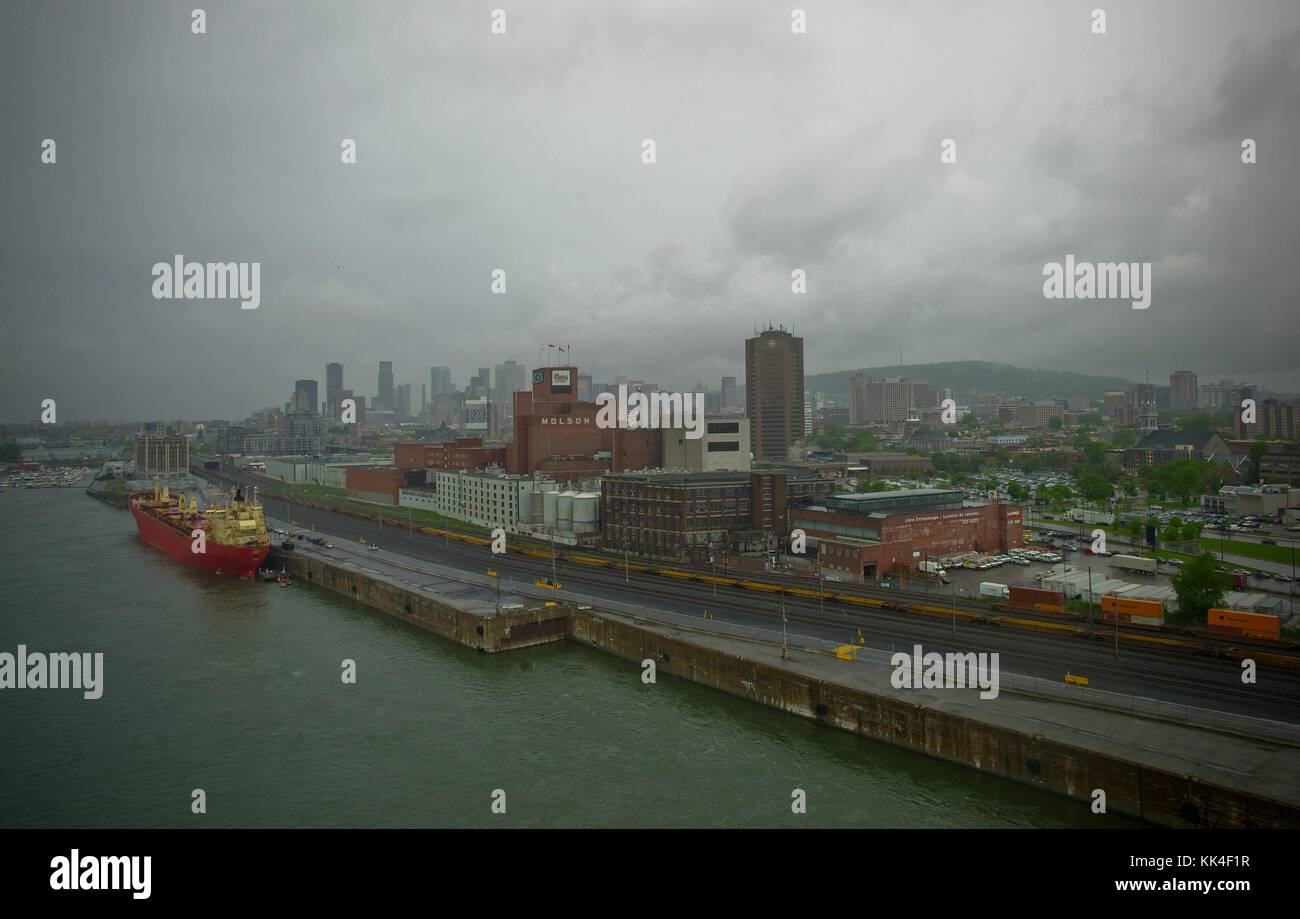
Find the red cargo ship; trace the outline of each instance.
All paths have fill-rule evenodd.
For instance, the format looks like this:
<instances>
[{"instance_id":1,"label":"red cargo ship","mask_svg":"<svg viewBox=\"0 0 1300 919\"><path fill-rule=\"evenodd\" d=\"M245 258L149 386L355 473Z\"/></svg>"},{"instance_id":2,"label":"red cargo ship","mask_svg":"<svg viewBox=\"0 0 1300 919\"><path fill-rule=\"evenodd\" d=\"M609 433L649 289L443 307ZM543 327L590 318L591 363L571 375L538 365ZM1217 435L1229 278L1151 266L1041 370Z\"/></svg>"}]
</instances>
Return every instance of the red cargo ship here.
<instances>
[{"instance_id":1,"label":"red cargo ship","mask_svg":"<svg viewBox=\"0 0 1300 919\"><path fill-rule=\"evenodd\" d=\"M154 491L134 494L130 499L130 508L142 539L179 561L219 573L232 574L241 577L253 577L270 550L262 507L255 497L245 495L242 489L232 490L227 506L210 506L200 511L194 498L187 505L183 497L172 497L165 486L160 488L156 479ZM195 531L202 531L202 542Z\"/></svg>"}]
</instances>

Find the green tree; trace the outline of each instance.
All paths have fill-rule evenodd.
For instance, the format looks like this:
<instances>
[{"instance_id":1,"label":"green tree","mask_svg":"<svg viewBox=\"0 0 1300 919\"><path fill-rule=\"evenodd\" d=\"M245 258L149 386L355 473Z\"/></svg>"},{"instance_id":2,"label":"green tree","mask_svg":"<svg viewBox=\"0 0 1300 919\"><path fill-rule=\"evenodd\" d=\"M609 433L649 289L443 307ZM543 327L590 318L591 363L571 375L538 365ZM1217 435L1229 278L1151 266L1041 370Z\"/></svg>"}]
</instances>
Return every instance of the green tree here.
<instances>
[{"instance_id":1,"label":"green tree","mask_svg":"<svg viewBox=\"0 0 1300 919\"><path fill-rule=\"evenodd\" d=\"M21 447L15 442L0 443L0 462L9 463L15 463L19 461L21 457Z\"/></svg>"},{"instance_id":2,"label":"green tree","mask_svg":"<svg viewBox=\"0 0 1300 919\"><path fill-rule=\"evenodd\" d=\"M1130 429L1122 429L1115 431L1112 440L1112 446L1119 448L1132 447L1136 442L1136 434Z\"/></svg>"},{"instance_id":3,"label":"green tree","mask_svg":"<svg viewBox=\"0 0 1300 919\"><path fill-rule=\"evenodd\" d=\"M1095 503L1107 502L1113 493L1113 487L1104 477L1097 473L1089 471L1080 476L1077 483L1077 487L1080 494L1085 500Z\"/></svg>"},{"instance_id":4,"label":"green tree","mask_svg":"<svg viewBox=\"0 0 1300 919\"><path fill-rule=\"evenodd\" d=\"M1258 440L1251 444L1248 450L1249 466L1249 484L1258 484L1261 478L1260 469L1262 457L1268 452L1269 446L1267 442Z\"/></svg>"},{"instance_id":5,"label":"green tree","mask_svg":"<svg viewBox=\"0 0 1300 919\"><path fill-rule=\"evenodd\" d=\"M1048 426L1050 430L1061 430L1064 423L1062 418L1058 417L1053 417L1048 419Z\"/></svg>"},{"instance_id":6,"label":"green tree","mask_svg":"<svg viewBox=\"0 0 1300 919\"><path fill-rule=\"evenodd\" d=\"M1190 624L1205 621L1208 609L1221 605L1232 581L1228 575L1218 570L1214 557L1208 554L1199 554L1188 561L1171 576L1171 584L1179 600L1179 611L1174 621Z\"/></svg>"},{"instance_id":7,"label":"green tree","mask_svg":"<svg viewBox=\"0 0 1300 919\"><path fill-rule=\"evenodd\" d=\"M1018 481L1010 481L1006 488L1008 494L1013 501L1018 503L1022 503L1028 499L1029 495L1028 489Z\"/></svg>"}]
</instances>

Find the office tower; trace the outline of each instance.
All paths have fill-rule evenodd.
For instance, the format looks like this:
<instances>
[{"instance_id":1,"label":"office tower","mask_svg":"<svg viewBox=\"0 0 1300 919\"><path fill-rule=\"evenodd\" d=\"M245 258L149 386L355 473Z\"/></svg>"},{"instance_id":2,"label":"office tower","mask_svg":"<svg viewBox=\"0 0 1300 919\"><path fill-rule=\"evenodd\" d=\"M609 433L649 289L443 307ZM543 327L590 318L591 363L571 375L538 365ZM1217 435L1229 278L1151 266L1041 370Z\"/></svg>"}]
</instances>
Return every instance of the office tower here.
<instances>
[{"instance_id":1,"label":"office tower","mask_svg":"<svg viewBox=\"0 0 1300 919\"><path fill-rule=\"evenodd\" d=\"M737 386L736 378L732 376L722 377L720 407L722 412L727 412L738 408Z\"/></svg>"},{"instance_id":2,"label":"office tower","mask_svg":"<svg viewBox=\"0 0 1300 919\"><path fill-rule=\"evenodd\" d=\"M444 366L432 366L430 370L430 398L435 401L439 395L450 394L453 390L451 379L451 368Z\"/></svg>"},{"instance_id":3,"label":"office tower","mask_svg":"<svg viewBox=\"0 0 1300 919\"><path fill-rule=\"evenodd\" d=\"M395 402L392 361L381 361L379 365L377 403L376 407L380 410L393 411Z\"/></svg>"},{"instance_id":4,"label":"office tower","mask_svg":"<svg viewBox=\"0 0 1300 919\"><path fill-rule=\"evenodd\" d=\"M307 412L313 414L319 413L318 392L318 384L316 380L297 380L295 384L294 396L291 405L292 410L296 412Z\"/></svg>"},{"instance_id":5,"label":"office tower","mask_svg":"<svg viewBox=\"0 0 1300 919\"><path fill-rule=\"evenodd\" d=\"M324 414L333 414L339 399L339 393L344 388L343 371L343 363L331 362L326 365L326 409Z\"/></svg>"},{"instance_id":6,"label":"office tower","mask_svg":"<svg viewBox=\"0 0 1300 919\"><path fill-rule=\"evenodd\" d=\"M504 405L510 405L514 393L528 391L530 388L527 382L527 374L524 366L512 360L497 365L495 369L495 384L493 388L493 399Z\"/></svg>"},{"instance_id":7,"label":"office tower","mask_svg":"<svg viewBox=\"0 0 1300 919\"><path fill-rule=\"evenodd\" d=\"M795 337L782 327L769 327L745 342L747 393L747 414L750 421L750 439L755 459L759 461L786 461L790 456L791 449L801 442L805 433L803 339Z\"/></svg>"},{"instance_id":8,"label":"office tower","mask_svg":"<svg viewBox=\"0 0 1300 919\"><path fill-rule=\"evenodd\" d=\"M409 416L411 412L411 401L412 383L405 383L397 386L395 391L396 401L394 410L397 414L402 415Z\"/></svg>"}]
</instances>

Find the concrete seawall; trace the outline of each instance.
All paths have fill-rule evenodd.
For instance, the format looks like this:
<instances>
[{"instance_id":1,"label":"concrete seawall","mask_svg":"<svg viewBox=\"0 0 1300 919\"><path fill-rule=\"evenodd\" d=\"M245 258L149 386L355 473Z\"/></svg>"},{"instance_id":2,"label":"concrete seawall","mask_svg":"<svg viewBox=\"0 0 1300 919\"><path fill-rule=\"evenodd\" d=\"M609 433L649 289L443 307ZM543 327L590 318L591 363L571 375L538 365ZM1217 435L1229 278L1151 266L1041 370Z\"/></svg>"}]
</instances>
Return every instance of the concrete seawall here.
<instances>
[{"instance_id":1,"label":"concrete seawall","mask_svg":"<svg viewBox=\"0 0 1300 919\"><path fill-rule=\"evenodd\" d=\"M563 639L567 635L571 610L564 606L538 606L524 609L488 610L437 598L426 592L399 585L304 554L276 550L275 561L293 576L355 600L466 646L487 652L511 650Z\"/></svg>"},{"instance_id":2,"label":"concrete seawall","mask_svg":"<svg viewBox=\"0 0 1300 919\"><path fill-rule=\"evenodd\" d=\"M845 663L814 649L794 649L789 661L771 644L584 607L531 605L521 609L468 608L462 603L299 552L277 552L277 559L295 576L481 651L496 652L567 639L635 663L653 659L659 671L827 725L1091 804L1096 788L1105 792L1107 810L1174 827L1300 827L1300 750L1260 741L1233 739L1207 731L1004 693L996 705L980 704L971 690L908 691L891 688L886 669Z\"/></svg>"},{"instance_id":3,"label":"concrete seawall","mask_svg":"<svg viewBox=\"0 0 1300 919\"><path fill-rule=\"evenodd\" d=\"M129 498L125 493L111 493L101 490L97 490L92 487L86 488L86 494L114 507L121 509L127 509Z\"/></svg>"}]
</instances>

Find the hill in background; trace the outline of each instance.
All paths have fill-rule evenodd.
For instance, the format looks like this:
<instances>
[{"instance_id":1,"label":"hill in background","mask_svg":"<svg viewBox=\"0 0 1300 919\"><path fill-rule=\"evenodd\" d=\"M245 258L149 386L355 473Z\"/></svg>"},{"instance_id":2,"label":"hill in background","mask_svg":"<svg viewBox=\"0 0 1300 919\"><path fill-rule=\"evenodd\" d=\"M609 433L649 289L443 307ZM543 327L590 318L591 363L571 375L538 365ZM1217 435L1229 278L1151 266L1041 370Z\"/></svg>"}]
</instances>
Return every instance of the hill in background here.
<instances>
[{"instance_id":1,"label":"hill in background","mask_svg":"<svg viewBox=\"0 0 1300 919\"><path fill-rule=\"evenodd\" d=\"M861 371L840 371L805 376L805 390L823 392L836 399L847 399L849 377L859 372L880 378L907 377L926 381L936 389L950 388L958 401L970 400L980 394L989 394L1033 398L1062 398L1081 394L1100 400L1105 391L1124 390L1130 381L1117 377L1091 375L1078 373L1025 368L982 361L939 363L865 368Z\"/></svg>"}]
</instances>

